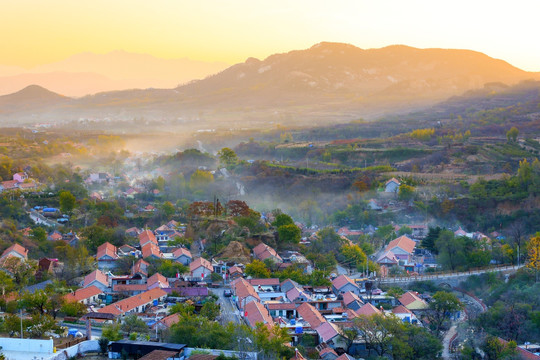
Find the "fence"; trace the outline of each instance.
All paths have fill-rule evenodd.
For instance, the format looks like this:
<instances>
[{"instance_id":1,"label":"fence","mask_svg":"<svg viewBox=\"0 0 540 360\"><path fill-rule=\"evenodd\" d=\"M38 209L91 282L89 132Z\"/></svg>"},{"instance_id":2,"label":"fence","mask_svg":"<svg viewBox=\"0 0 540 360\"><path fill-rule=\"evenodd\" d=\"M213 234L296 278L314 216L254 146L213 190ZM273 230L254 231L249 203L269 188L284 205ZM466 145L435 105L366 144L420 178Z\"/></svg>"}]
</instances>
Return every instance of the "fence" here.
<instances>
[{"instance_id":1,"label":"fence","mask_svg":"<svg viewBox=\"0 0 540 360\"><path fill-rule=\"evenodd\" d=\"M56 349L58 350L61 349L65 349L78 344L82 342L88 340L84 337L82 338L76 338L74 339L58 345L56 345Z\"/></svg>"}]
</instances>

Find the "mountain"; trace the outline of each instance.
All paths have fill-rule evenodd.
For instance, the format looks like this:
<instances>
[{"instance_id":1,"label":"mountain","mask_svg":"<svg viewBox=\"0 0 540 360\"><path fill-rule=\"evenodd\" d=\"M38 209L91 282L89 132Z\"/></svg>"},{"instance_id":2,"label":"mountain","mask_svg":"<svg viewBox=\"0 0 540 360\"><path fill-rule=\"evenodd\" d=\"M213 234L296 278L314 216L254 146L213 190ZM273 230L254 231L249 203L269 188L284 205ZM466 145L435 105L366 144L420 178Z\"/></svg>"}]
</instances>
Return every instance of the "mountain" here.
<instances>
[{"instance_id":1,"label":"mountain","mask_svg":"<svg viewBox=\"0 0 540 360\"><path fill-rule=\"evenodd\" d=\"M84 53L75 55L60 61L26 70L14 67L0 66L0 94L8 94L31 84L36 84L66 95L79 97L100 92L118 90L138 88L172 88L196 79L202 79L226 68L228 64L220 62L208 62L186 59L163 59L144 54L138 54L121 51L115 51L105 54Z\"/></svg>"},{"instance_id":2,"label":"mountain","mask_svg":"<svg viewBox=\"0 0 540 360\"><path fill-rule=\"evenodd\" d=\"M252 58L228 68L212 76L170 89L129 90L99 93L73 100L69 105L49 106L47 110L39 114L41 118L68 120L84 117L116 119L130 119L136 117L164 120L191 119L199 126L205 126L210 123L234 123L240 126L279 122L309 124L325 122L349 121L361 117L374 117L384 113L399 112L427 106L468 91L483 88L486 83L499 83L510 85L529 79L540 79L540 74L523 71L505 62L475 51L444 49L419 49L400 45L365 50L347 44L335 43L320 43L308 49L273 55L262 61Z\"/></svg>"},{"instance_id":3,"label":"mountain","mask_svg":"<svg viewBox=\"0 0 540 360\"><path fill-rule=\"evenodd\" d=\"M30 114L34 111L39 112L47 111L49 109L60 107L67 105L73 100L70 98L57 94L37 85L30 85L15 93L7 95L0 96L0 116L13 116L13 114L23 115L24 114Z\"/></svg>"}]
</instances>

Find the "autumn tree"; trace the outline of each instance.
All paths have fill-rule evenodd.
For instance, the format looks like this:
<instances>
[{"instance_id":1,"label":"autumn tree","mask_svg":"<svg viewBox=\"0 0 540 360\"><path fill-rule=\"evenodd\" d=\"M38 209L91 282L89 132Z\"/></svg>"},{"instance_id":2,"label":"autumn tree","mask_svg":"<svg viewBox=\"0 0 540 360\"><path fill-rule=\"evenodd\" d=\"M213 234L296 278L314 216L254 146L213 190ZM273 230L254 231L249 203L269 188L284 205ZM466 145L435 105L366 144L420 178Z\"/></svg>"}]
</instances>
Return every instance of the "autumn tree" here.
<instances>
[{"instance_id":1,"label":"autumn tree","mask_svg":"<svg viewBox=\"0 0 540 360\"><path fill-rule=\"evenodd\" d=\"M251 263L245 266L245 274L254 278L269 278L271 274L265 263L259 260L256 259Z\"/></svg>"},{"instance_id":2,"label":"autumn tree","mask_svg":"<svg viewBox=\"0 0 540 360\"><path fill-rule=\"evenodd\" d=\"M286 244L298 244L301 238L301 231L299 227L294 224L290 224L286 225L283 225L278 228L278 232L279 242L281 245Z\"/></svg>"},{"instance_id":3,"label":"autumn tree","mask_svg":"<svg viewBox=\"0 0 540 360\"><path fill-rule=\"evenodd\" d=\"M515 127L513 127L507 131L506 135L507 139L510 143L510 141L516 142L517 138L518 134L519 136L519 130Z\"/></svg>"},{"instance_id":4,"label":"autumn tree","mask_svg":"<svg viewBox=\"0 0 540 360\"><path fill-rule=\"evenodd\" d=\"M232 149L225 147L226 148L222 148L218 153L218 156L220 160L220 163L225 166L228 167L232 166L238 163L238 159L237 155Z\"/></svg>"},{"instance_id":5,"label":"autumn tree","mask_svg":"<svg viewBox=\"0 0 540 360\"><path fill-rule=\"evenodd\" d=\"M59 198L60 208L61 212L66 213L70 213L75 207L76 203L76 199L74 195L69 191L63 191L59 193Z\"/></svg>"},{"instance_id":6,"label":"autumn tree","mask_svg":"<svg viewBox=\"0 0 540 360\"><path fill-rule=\"evenodd\" d=\"M535 280L537 283L539 278L540 262L540 233L536 233L536 235L530 239L528 246L528 258L527 267L535 272Z\"/></svg>"},{"instance_id":7,"label":"autumn tree","mask_svg":"<svg viewBox=\"0 0 540 360\"><path fill-rule=\"evenodd\" d=\"M428 320L429 327L433 334L438 337L441 337L448 326L446 325L449 321L449 315L452 313L463 309L463 305L454 294L444 291L438 291L433 296L432 300L429 304L429 307L426 313L426 316Z\"/></svg>"},{"instance_id":8,"label":"autumn tree","mask_svg":"<svg viewBox=\"0 0 540 360\"><path fill-rule=\"evenodd\" d=\"M248 216L250 212L249 211L250 209L246 202L239 200L231 200L226 203L225 208L227 212L227 214L233 217Z\"/></svg>"}]
</instances>

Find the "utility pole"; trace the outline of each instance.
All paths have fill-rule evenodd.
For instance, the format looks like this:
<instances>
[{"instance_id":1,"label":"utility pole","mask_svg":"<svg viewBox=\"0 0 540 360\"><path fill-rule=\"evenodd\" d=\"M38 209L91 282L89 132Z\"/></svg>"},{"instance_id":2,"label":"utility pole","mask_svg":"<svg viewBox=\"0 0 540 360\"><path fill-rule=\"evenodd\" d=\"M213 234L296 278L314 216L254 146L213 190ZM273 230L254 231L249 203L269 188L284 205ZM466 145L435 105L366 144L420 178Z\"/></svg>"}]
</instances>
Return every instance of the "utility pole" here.
<instances>
[{"instance_id":1,"label":"utility pole","mask_svg":"<svg viewBox=\"0 0 540 360\"><path fill-rule=\"evenodd\" d=\"M22 313L22 307L20 310L20 334L22 340L23 338L23 328Z\"/></svg>"}]
</instances>

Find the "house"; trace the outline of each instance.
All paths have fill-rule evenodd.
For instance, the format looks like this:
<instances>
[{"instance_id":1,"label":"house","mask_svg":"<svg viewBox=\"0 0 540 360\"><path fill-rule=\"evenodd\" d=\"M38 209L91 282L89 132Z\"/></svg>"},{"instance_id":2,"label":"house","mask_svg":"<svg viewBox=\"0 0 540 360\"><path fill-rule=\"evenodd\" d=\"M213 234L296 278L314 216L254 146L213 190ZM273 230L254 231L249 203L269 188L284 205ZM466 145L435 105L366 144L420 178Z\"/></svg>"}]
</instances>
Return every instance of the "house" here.
<instances>
[{"instance_id":1,"label":"house","mask_svg":"<svg viewBox=\"0 0 540 360\"><path fill-rule=\"evenodd\" d=\"M231 281L235 279L239 278L243 276L243 271L240 267L235 265L235 266L230 267L227 271L228 272L228 276Z\"/></svg>"},{"instance_id":2,"label":"house","mask_svg":"<svg viewBox=\"0 0 540 360\"><path fill-rule=\"evenodd\" d=\"M350 291L343 294L343 302L344 306L350 309L355 311L361 308L364 304L360 298L354 293Z\"/></svg>"},{"instance_id":3,"label":"house","mask_svg":"<svg viewBox=\"0 0 540 360\"><path fill-rule=\"evenodd\" d=\"M291 289L295 287L300 288L301 286L297 283L294 281L290 279L285 279L280 285L281 291L286 293L287 292Z\"/></svg>"},{"instance_id":4,"label":"house","mask_svg":"<svg viewBox=\"0 0 540 360\"><path fill-rule=\"evenodd\" d=\"M300 317L310 325L311 329L315 330L319 326L327 320L322 316L318 310L317 310L311 305L307 303L304 303L297 307L297 312Z\"/></svg>"},{"instance_id":5,"label":"house","mask_svg":"<svg viewBox=\"0 0 540 360\"><path fill-rule=\"evenodd\" d=\"M367 208L371 210L379 211L383 209L377 202L375 199L370 199L367 204Z\"/></svg>"},{"instance_id":6,"label":"house","mask_svg":"<svg viewBox=\"0 0 540 360\"><path fill-rule=\"evenodd\" d=\"M325 343L329 346L335 348L342 348L346 347L345 340L341 334L339 329L336 324L326 321L325 321L316 328L315 329L319 337L319 343Z\"/></svg>"},{"instance_id":7,"label":"house","mask_svg":"<svg viewBox=\"0 0 540 360\"><path fill-rule=\"evenodd\" d=\"M348 354L345 353L341 355L335 360L354 360L356 359Z\"/></svg>"},{"instance_id":8,"label":"house","mask_svg":"<svg viewBox=\"0 0 540 360\"><path fill-rule=\"evenodd\" d=\"M292 302L297 303L306 302L310 300L310 297L308 293L304 291L301 287L294 287L290 289L290 290L286 292L286 296L289 301Z\"/></svg>"},{"instance_id":9,"label":"house","mask_svg":"<svg viewBox=\"0 0 540 360\"><path fill-rule=\"evenodd\" d=\"M403 321L406 322L415 324L419 321L413 312L402 305L400 305L392 309L392 313Z\"/></svg>"},{"instance_id":10,"label":"house","mask_svg":"<svg viewBox=\"0 0 540 360\"><path fill-rule=\"evenodd\" d=\"M376 263L382 266L383 265L390 267L396 265L398 265L398 260L395 255L392 251L385 251L376 261Z\"/></svg>"},{"instance_id":11,"label":"house","mask_svg":"<svg viewBox=\"0 0 540 360\"><path fill-rule=\"evenodd\" d=\"M4 251L0 257L0 263L3 263L7 258L12 257L17 257L23 260L27 260L28 256L28 250L21 245L16 243L9 247Z\"/></svg>"},{"instance_id":12,"label":"house","mask_svg":"<svg viewBox=\"0 0 540 360\"><path fill-rule=\"evenodd\" d=\"M168 281L166 277L165 277L159 273L155 273L155 274L148 278L147 281L147 286L148 290L158 287L163 289L164 288L169 288L170 286Z\"/></svg>"},{"instance_id":13,"label":"house","mask_svg":"<svg viewBox=\"0 0 540 360\"><path fill-rule=\"evenodd\" d=\"M405 293L399 298L399 302L406 308L410 310L422 310L428 308L428 304L422 299L418 296L418 293L410 291Z\"/></svg>"},{"instance_id":14,"label":"house","mask_svg":"<svg viewBox=\"0 0 540 360\"><path fill-rule=\"evenodd\" d=\"M248 323L252 329L256 328L257 323L262 323L266 325L269 329L275 325L267 309L260 303L256 301L248 302L244 308L244 314Z\"/></svg>"},{"instance_id":15,"label":"house","mask_svg":"<svg viewBox=\"0 0 540 360\"><path fill-rule=\"evenodd\" d=\"M97 248L96 258L98 265L98 269L103 270L107 270L114 269L116 266L115 262L119 259L117 248L109 242L105 242Z\"/></svg>"},{"instance_id":16,"label":"house","mask_svg":"<svg viewBox=\"0 0 540 360\"><path fill-rule=\"evenodd\" d=\"M142 313L150 306L151 306L156 302L163 301L167 297L167 293L163 290L159 288L155 288L140 294L121 300L98 310L99 313L109 313L118 316L133 313Z\"/></svg>"},{"instance_id":17,"label":"house","mask_svg":"<svg viewBox=\"0 0 540 360\"><path fill-rule=\"evenodd\" d=\"M257 259L261 261L263 261L267 259L270 259L274 261L274 263L279 264L283 262L282 258L281 258L273 248L263 243L258 244L253 250L253 256Z\"/></svg>"},{"instance_id":18,"label":"house","mask_svg":"<svg viewBox=\"0 0 540 360\"><path fill-rule=\"evenodd\" d=\"M99 288L99 289L103 291L107 291L109 287L109 283L108 276L104 273L98 269L96 270L84 277L83 288L86 288L91 286L95 286Z\"/></svg>"},{"instance_id":19,"label":"house","mask_svg":"<svg viewBox=\"0 0 540 360\"><path fill-rule=\"evenodd\" d=\"M92 192L89 196L90 199L93 200L97 201L101 201L103 200L103 196L99 193L94 191L95 192Z\"/></svg>"},{"instance_id":20,"label":"house","mask_svg":"<svg viewBox=\"0 0 540 360\"><path fill-rule=\"evenodd\" d=\"M138 257L142 256L142 252L131 246L126 244L123 245L117 248L117 252L118 256L133 256L138 258Z\"/></svg>"},{"instance_id":21,"label":"house","mask_svg":"<svg viewBox=\"0 0 540 360\"><path fill-rule=\"evenodd\" d=\"M52 241L58 241L63 240L63 236L59 231L55 230L52 233L47 236L47 240Z\"/></svg>"},{"instance_id":22,"label":"house","mask_svg":"<svg viewBox=\"0 0 540 360\"><path fill-rule=\"evenodd\" d=\"M180 315L179 313L176 313L169 315L159 320L154 324L150 327L155 330L157 327L157 330L168 329L173 325L179 322L180 320Z\"/></svg>"},{"instance_id":23,"label":"house","mask_svg":"<svg viewBox=\"0 0 540 360\"><path fill-rule=\"evenodd\" d=\"M132 266L131 271L131 275L133 276L138 275L145 278L148 276L148 271L147 269L150 264L144 260L140 259Z\"/></svg>"},{"instance_id":24,"label":"house","mask_svg":"<svg viewBox=\"0 0 540 360\"><path fill-rule=\"evenodd\" d=\"M271 303L265 304L270 314L274 318L280 317L290 319L296 318L297 316L296 308L297 304L293 303L285 303L282 302L278 303Z\"/></svg>"},{"instance_id":25,"label":"house","mask_svg":"<svg viewBox=\"0 0 540 360\"><path fill-rule=\"evenodd\" d=\"M244 278L240 278L235 280L231 283L231 288L236 297L237 303L238 308L242 310L249 303L253 301L261 302L259 296L251 284L249 284Z\"/></svg>"},{"instance_id":26,"label":"house","mask_svg":"<svg viewBox=\"0 0 540 360\"><path fill-rule=\"evenodd\" d=\"M351 279L347 276L345 275L341 275L337 277L332 281L332 289L333 291L336 295L343 294L350 291L357 295L360 295L360 287Z\"/></svg>"},{"instance_id":27,"label":"house","mask_svg":"<svg viewBox=\"0 0 540 360\"><path fill-rule=\"evenodd\" d=\"M139 241L139 243L141 247L149 243L154 243L157 247L158 243L158 242L154 234L154 233L147 229L143 231L138 235Z\"/></svg>"},{"instance_id":28,"label":"house","mask_svg":"<svg viewBox=\"0 0 540 360\"><path fill-rule=\"evenodd\" d=\"M393 178L392 178L386 182L385 185L385 192L388 193L397 193L401 184L397 179Z\"/></svg>"},{"instance_id":29,"label":"house","mask_svg":"<svg viewBox=\"0 0 540 360\"><path fill-rule=\"evenodd\" d=\"M213 270L212 264L207 260L201 257L200 257L195 260L189 264L191 277L198 278L204 279L207 278L212 274Z\"/></svg>"},{"instance_id":30,"label":"house","mask_svg":"<svg viewBox=\"0 0 540 360\"><path fill-rule=\"evenodd\" d=\"M125 230L125 232L126 236L137 237L141 232L138 228L134 227L132 227L130 228Z\"/></svg>"},{"instance_id":31,"label":"house","mask_svg":"<svg viewBox=\"0 0 540 360\"><path fill-rule=\"evenodd\" d=\"M35 181L29 181L27 182L20 183L19 182L18 187L20 190L25 190L34 189L38 186Z\"/></svg>"},{"instance_id":32,"label":"house","mask_svg":"<svg viewBox=\"0 0 540 360\"><path fill-rule=\"evenodd\" d=\"M413 253L414 255L414 250L416 246L416 242L408 237L403 235L393 240L386 246L385 251L391 251L395 256L397 260L403 260L409 262L412 258Z\"/></svg>"},{"instance_id":33,"label":"house","mask_svg":"<svg viewBox=\"0 0 540 360\"><path fill-rule=\"evenodd\" d=\"M148 242L143 246L142 247L142 257L145 259L152 258L156 259L160 259L162 258L162 254L158 246L152 242Z\"/></svg>"},{"instance_id":34,"label":"house","mask_svg":"<svg viewBox=\"0 0 540 360\"><path fill-rule=\"evenodd\" d=\"M36 275L38 277L43 276L43 274L58 274L63 268L63 263L58 262L58 259L48 258L41 258L38 262L38 269Z\"/></svg>"},{"instance_id":35,"label":"house","mask_svg":"<svg viewBox=\"0 0 540 360\"><path fill-rule=\"evenodd\" d=\"M429 229L427 225L408 225L408 227L412 229L412 237L416 239L422 239L426 237Z\"/></svg>"},{"instance_id":36,"label":"house","mask_svg":"<svg viewBox=\"0 0 540 360\"><path fill-rule=\"evenodd\" d=\"M367 317L371 316L375 314L379 314L379 315L383 314L383 312L370 303L365 303L361 308L356 311L356 314L360 316L367 316Z\"/></svg>"},{"instance_id":37,"label":"house","mask_svg":"<svg viewBox=\"0 0 540 360\"><path fill-rule=\"evenodd\" d=\"M88 305L92 303L97 303L99 299L99 295L103 294L103 291L97 287L92 285L88 287L79 289L71 293L64 296L65 302L78 302L83 304Z\"/></svg>"},{"instance_id":38,"label":"house","mask_svg":"<svg viewBox=\"0 0 540 360\"><path fill-rule=\"evenodd\" d=\"M268 291L280 291L280 282L278 278L272 278L268 279L249 279L248 281L255 289L260 288L261 290Z\"/></svg>"},{"instance_id":39,"label":"house","mask_svg":"<svg viewBox=\"0 0 540 360\"><path fill-rule=\"evenodd\" d=\"M338 357L338 355L335 351L335 350L330 347L325 347L319 351L319 355L320 359L325 360L336 360Z\"/></svg>"},{"instance_id":40,"label":"house","mask_svg":"<svg viewBox=\"0 0 540 360\"><path fill-rule=\"evenodd\" d=\"M191 253L188 249L184 248L181 247L173 251L173 259L177 262L181 263L186 266L188 266L192 261L192 257Z\"/></svg>"},{"instance_id":41,"label":"house","mask_svg":"<svg viewBox=\"0 0 540 360\"><path fill-rule=\"evenodd\" d=\"M4 191L5 190L14 190L18 188L20 183L18 181L14 180L9 180L11 181L4 181L0 183Z\"/></svg>"}]
</instances>

